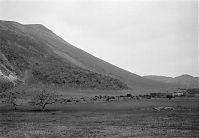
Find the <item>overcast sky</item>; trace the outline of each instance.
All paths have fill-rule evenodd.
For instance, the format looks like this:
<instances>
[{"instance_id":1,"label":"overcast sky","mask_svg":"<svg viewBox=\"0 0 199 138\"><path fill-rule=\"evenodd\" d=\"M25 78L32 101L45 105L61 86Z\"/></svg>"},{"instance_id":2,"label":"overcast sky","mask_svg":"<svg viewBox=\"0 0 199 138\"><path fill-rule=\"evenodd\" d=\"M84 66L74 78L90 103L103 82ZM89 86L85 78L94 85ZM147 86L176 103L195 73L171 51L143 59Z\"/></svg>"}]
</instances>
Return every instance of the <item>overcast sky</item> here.
<instances>
[{"instance_id":1,"label":"overcast sky","mask_svg":"<svg viewBox=\"0 0 199 138\"><path fill-rule=\"evenodd\" d=\"M44 25L49 28L68 42L98 57L115 65L139 75L157 75L172 76L172 77L184 74L189 74L194 76L198 76L199 65L198 60L198 5L197 1L187 0L114 0L0 0L0 20L13 20L25 24L39 23Z\"/></svg>"}]
</instances>

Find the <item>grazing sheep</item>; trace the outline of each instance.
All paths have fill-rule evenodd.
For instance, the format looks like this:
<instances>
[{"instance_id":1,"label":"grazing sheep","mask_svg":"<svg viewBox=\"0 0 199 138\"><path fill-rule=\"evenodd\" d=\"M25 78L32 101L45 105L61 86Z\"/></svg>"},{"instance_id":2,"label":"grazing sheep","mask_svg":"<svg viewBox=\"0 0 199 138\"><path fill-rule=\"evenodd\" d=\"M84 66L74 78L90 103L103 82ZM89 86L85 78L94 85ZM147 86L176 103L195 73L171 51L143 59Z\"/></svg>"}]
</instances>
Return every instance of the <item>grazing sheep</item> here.
<instances>
[{"instance_id":1,"label":"grazing sheep","mask_svg":"<svg viewBox=\"0 0 199 138\"><path fill-rule=\"evenodd\" d=\"M159 111L164 110L174 110L174 108L172 107L157 107L155 108L152 109Z\"/></svg>"}]
</instances>

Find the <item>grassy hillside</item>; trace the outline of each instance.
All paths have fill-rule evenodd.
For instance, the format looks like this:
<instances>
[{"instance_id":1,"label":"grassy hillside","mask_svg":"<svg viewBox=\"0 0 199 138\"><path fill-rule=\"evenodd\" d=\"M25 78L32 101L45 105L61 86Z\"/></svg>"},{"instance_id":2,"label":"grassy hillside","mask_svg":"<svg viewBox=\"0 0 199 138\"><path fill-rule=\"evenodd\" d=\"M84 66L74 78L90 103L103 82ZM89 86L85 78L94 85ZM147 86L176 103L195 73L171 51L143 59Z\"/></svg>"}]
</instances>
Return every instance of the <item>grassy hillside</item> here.
<instances>
[{"instance_id":1,"label":"grassy hillside","mask_svg":"<svg viewBox=\"0 0 199 138\"><path fill-rule=\"evenodd\" d=\"M31 70L35 79L39 80L45 83L53 83L64 84L69 87L94 88L100 89L104 88L111 89L126 89L127 87L133 90L144 91L159 91L178 88L179 86L168 84L147 79L135 74L129 72L115 66L100 59L95 57L84 51L73 46L58 36L50 30L42 25L38 24L23 25L15 22L5 21L0 21L0 50L5 56L13 67L14 68L13 72L22 77L24 77L24 72Z\"/></svg>"},{"instance_id":2,"label":"grassy hillside","mask_svg":"<svg viewBox=\"0 0 199 138\"><path fill-rule=\"evenodd\" d=\"M106 89L125 89L129 88L125 84L118 80L98 73L92 72L88 70L82 69L78 67L66 64L63 63L65 62L57 61L56 59L52 59L49 61L47 61L42 64L38 64L33 67L32 69L32 73L35 78L36 79L41 81L44 83L52 83L58 85L63 85L68 87L69 88L87 88Z\"/></svg>"},{"instance_id":3,"label":"grassy hillside","mask_svg":"<svg viewBox=\"0 0 199 138\"><path fill-rule=\"evenodd\" d=\"M52 84L63 85L69 88L84 88L107 89L126 89L128 88L126 84L115 78L91 71L87 69L82 68L71 62L71 61L64 58L59 55L52 49L48 46L48 42L43 41L37 37L40 35L36 35L29 30L29 26L24 26L20 24L11 22L7 22L1 21L0 24L0 51L1 55L5 57L1 62L1 65L6 67L9 71L14 73L21 78L27 78L23 76L27 70L30 70L32 76L37 82L41 82L45 84ZM43 27L39 25L35 25L37 29L43 29L48 32L53 33ZM8 64L11 66L9 68Z\"/></svg>"}]
</instances>

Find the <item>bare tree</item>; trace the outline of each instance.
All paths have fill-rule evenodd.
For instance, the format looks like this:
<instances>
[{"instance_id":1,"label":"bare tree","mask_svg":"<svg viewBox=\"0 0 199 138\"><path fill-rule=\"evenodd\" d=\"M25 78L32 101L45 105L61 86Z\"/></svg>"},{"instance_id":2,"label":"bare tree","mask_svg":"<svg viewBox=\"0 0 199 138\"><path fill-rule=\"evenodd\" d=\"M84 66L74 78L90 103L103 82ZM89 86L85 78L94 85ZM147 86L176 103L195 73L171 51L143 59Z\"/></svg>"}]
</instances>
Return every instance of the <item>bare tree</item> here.
<instances>
[{"instance_id":1,"label":"bare tree","mask_svg":"<svg viewBox=\"0 0 199 138\"><path fill-rule=\"evenodd\" d=\"M44 89L39 90L36 90L34 94L35 96L33 98L31 103L34 105L37 105L41 107L41 110L44 110L46 106L47 105L56 103L58 99L58 96L55 94L50 92L43 88Z\"/></svg>"}]
</instances>

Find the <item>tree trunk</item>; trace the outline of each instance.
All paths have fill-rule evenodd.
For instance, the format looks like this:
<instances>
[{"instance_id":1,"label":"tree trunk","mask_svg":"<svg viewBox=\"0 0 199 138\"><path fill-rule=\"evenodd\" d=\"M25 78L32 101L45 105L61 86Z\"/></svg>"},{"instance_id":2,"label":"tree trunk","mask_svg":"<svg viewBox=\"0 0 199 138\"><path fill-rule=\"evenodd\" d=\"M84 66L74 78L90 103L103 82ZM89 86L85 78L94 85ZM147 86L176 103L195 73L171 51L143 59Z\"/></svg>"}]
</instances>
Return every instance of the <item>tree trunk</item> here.
<instances>
[{"instance_id":1,"label":"tree trunk","mask_svg":"<svg viewBox=\"0 0 199 138\"><path fill-rule=\"evenodd\" d=\"M18 109L17 108L17 106L14 102L13 104L14 110Z\"/></svg>"},{"instance_id":2,"label":"tree trunk","mask_svg":"<svg viewBox=\"0 0 199 138\"><path fill-rule=\"evenodd\" d=\"M42 105L42 110L44 110L47 104L46 103Z\"/></svg>"}]
</instances>

